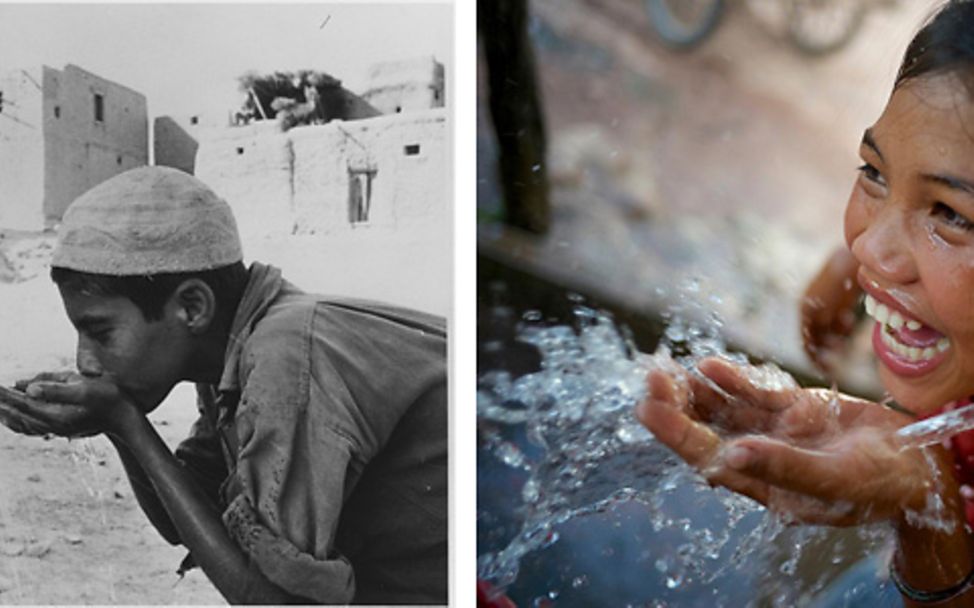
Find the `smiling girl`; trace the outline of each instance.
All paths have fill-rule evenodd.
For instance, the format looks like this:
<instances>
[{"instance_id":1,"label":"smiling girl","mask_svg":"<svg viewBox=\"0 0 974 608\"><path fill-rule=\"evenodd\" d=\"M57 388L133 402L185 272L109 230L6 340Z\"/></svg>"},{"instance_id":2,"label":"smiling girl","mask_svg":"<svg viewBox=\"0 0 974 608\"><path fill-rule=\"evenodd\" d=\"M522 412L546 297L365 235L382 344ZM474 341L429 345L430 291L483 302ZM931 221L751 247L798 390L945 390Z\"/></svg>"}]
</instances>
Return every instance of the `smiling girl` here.
<instances>
[{"instance_id":1,"label":"smiling girl","mask_svg":"<svg viewBox=\"0 0 974 608\"><path fill-rule=\"evenodd\" d=\"M948 445L903 450L895 437L896 429L916 420L968 402L974 394L974 2L956 0L947 3L910 43L888 102L878 121L864 131L859 152L863 161L845 212L846 261L837 266L854 277L864 296L867 313L876 320L872 341L883 385L902 410L841 395L836 409L831 392L814 389L766 390L748 381L748 369L715 358L699 362L699 374L653 371L648 379L651 396L636 409L640 420L661 440L713 481L753 498L795 522L841 525L888 521L896 528L898 544L889 572L907 605L974 605L974 536L974 492L967 483L974 475L974 445L966 436L955 437Z\"/></svg>"}]
</instances>

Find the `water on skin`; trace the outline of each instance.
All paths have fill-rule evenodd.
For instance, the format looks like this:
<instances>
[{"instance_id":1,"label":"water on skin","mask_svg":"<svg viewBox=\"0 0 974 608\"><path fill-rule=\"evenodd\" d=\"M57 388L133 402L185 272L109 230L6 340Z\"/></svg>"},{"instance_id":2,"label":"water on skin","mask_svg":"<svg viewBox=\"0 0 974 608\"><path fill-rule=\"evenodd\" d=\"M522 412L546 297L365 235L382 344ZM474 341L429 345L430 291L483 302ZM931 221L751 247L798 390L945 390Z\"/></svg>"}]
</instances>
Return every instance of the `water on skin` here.
<instances>
[{"instance_id":1,"label":"water on skin","mask_svg":"<svg viewBox=\"0 0 974 608\"><path fill-rule=\"evenodd\" d=\"M913 447L920 447L937 444L961 432L974 430L974 403L911 424L903 427L897 431L897 437L901 442L904 448Z\"/></svg>"},{"instance_id":2,"label":"water on skin","mask_svg":"<svg viewBox=\"0 0 974 608\"><path fill-rule=\"evenodd\" d=\"M799 562L806 557L803 548L812 546L820 556L831 538L829 529L810 526L789 526L755 502L721 488L713 488L695 471L659 442L633 417L633 406L644 398L646 372L658 363L657 357L640 355L607 315L576 302L573 325L545 325L540 314L529 313L519 329L518 339L537 348L542 360L541 370L515 378L505 371L489 371L479 376L477 404L482 444L502 465L527 474L519 495L515 496L518 529L501 548L482 552L478 557L478 575L503 589L517 581L522 560L559 542L561 528L570 522L584 526L585 516L608 512L618 505L635 503L645 511L653 528L666 542L647 542L645 559L652 567L633 570L648 590L645 599L677 601L712 590L714 600L723 588L740 587L743 579L761 587L760 593L752 590L750 599L784 607L805 601L826 586L828 576L800 575ZM720 323L711 315L708 328L689 324L674 312L660 348L693 372L695 362L705 356L719 355L744 362L742 355L730 355L718 336ZM753 383L768 388L796 387L794 379L772 364L750 369ZM892 533L882 525L859 528L860 543L869 553L891 544ZM594 585L600 572L574 572L557 586L563 594ZM836 544L825 549L833 566L847 566L863 555ZM497 429L517 430L528 442L523 450ZM961 415L974 426L974 410ZM934 421L937 432L950 432ZM627 569L625 562L609 567Z\"/></svg>"}]
</instances>

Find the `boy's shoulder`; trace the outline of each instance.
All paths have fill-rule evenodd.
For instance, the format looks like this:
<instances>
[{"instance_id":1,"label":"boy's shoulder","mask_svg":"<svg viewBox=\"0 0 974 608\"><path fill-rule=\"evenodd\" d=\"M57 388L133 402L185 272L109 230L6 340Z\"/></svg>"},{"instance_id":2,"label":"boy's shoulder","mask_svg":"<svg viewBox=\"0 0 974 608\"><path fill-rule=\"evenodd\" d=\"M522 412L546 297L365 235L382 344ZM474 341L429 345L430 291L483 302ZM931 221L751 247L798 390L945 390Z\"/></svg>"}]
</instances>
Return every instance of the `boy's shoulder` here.
<instances>
[{"instance_id":1,"label":"boy's shoulder","mask_svg":"<svg viewBox=\"0 0 974 608\"><path fill-rule=\"evenodd\" d=\"M361 331L366 335L376 329L406 336L412 334L433 340L446 338L446 323L443 317L424 312L382 302L354 298L306 293L287 284L252 328L252 336L260 338L268 337L293 339L295 333L311 333L310 339L326 339L337 334Z\"/></svg>"},{"instance_id":2,"label":"boy's shoulder","mask_svg":"<svg viewBox=\"0 0 974 608\"><path fill-rule=\"evenodd\" d=\"M370 344L379 349L394 343L401 352L420 350L432 358L442 357L445 365L446 323L442 317L381 302L341 297L325 296L303 292L288 285L283 289L260 317L254 320L249 333L239 342L242 351L241 363L248 367L261 360L266 367L294 369L295 365L306 365L350 348L367 352Z\"/></svg>"}]
</instances>

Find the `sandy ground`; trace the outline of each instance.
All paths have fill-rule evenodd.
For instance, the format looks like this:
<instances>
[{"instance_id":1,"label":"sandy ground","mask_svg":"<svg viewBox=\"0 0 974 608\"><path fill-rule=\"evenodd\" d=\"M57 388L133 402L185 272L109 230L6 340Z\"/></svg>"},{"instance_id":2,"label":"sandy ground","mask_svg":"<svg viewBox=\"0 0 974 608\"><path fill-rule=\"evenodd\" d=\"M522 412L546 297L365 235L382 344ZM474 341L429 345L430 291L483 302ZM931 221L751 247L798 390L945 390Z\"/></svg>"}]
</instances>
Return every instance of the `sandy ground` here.
<instances>
[{"instance_id":1,"label":"sandy ground","mask_svg":"<svg viewBox=\"0 0 974 608\"><path fill-rule=\"evenodd\" d=\"M223 604L223 599L198 568L180 579L175 572L186 551L170 546L157 534L138 507L113 447L102 437L74 441L21 437L0 426L0 581L0 604ZM450 240L444 224L437 223L364 239L362 235L306 237L244 235L245 260L258 260L282 267L285 277L308 291L378 299L447 316L452 305ZM75 339L55 288L47 278L51 236L6 233L0 240L0 250L7 263L0 263L0 302L0 382L6 385L42 370L73 368ZM179 385L150 418L171 448L185 435L196 415L193 386Z\"/></svg>"}]
</instances>

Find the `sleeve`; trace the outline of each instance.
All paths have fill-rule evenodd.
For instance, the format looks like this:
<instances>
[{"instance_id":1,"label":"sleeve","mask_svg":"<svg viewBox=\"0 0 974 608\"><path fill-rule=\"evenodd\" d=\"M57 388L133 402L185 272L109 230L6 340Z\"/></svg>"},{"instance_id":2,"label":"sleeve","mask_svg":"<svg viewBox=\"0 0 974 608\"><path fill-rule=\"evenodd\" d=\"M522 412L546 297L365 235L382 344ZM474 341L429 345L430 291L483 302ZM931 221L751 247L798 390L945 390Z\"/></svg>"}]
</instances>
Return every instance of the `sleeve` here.
<instances>
[{"instance_id":1,"label":"sleeve","mask_svg":"<svg viewBox=\"0 0 974 608\"><path fill-rule=\"evenodd\" d=\"M234 487L223 520L231 535L268 579L290 594L316 602L332 604L349 604L355 596L355 580L352 565L335 547L335 537L347 485L359 467L356 463L356 446L350 438L325 420L327 408L309 407L308 387L310 362L306 336L275 332L274 336L264 341L245 358L248 367L235 420L237 462L232 483Z\"/></svg>"}]
</instances>

